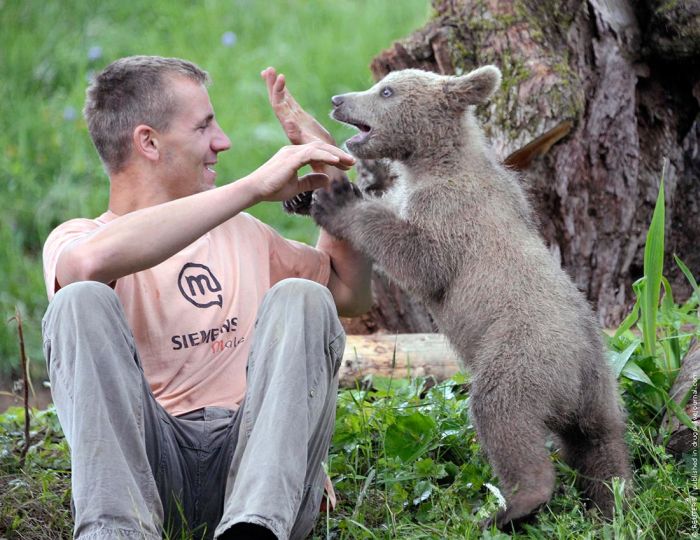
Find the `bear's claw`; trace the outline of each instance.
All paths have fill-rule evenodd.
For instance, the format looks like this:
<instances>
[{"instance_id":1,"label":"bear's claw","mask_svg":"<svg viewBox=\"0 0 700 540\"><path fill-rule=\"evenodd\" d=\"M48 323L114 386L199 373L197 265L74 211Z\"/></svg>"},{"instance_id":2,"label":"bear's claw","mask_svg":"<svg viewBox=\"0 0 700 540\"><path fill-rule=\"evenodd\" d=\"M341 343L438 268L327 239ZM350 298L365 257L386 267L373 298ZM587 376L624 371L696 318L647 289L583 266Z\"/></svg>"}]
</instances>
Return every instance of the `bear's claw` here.
<instances>
[{"instance_id":1,"label":"bear's claw","mask_svg":"<svg viewBox=\"0 0 700 540\"><path fill-rule=\"evenodd\" d=\"M314 192L311 208L311 214L317 224L334 236L341 237L343 236L342 232L344 228L344 220L340 215L341 211L355 204L363 198L361 190L355 185L346 179L344 180L334 180L328 189L319 189Z\"/></svg>"}]
</instances>

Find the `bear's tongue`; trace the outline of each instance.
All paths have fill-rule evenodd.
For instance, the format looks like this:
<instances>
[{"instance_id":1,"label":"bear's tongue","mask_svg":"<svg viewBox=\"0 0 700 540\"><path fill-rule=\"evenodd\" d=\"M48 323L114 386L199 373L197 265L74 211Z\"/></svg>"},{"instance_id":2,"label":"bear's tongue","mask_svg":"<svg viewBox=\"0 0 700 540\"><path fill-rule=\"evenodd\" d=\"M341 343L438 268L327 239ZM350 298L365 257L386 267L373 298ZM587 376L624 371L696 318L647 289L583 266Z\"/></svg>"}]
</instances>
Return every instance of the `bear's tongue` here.
<instances>
[{"instance_id":1,"label":"bear's tongue","mask_svg":"<svg viewBox=\"0 0 700 540\"><path fill-rule=\"evenodd\" d=\"M348 142L356 143L364 141L369 135L372 129L368 126L363 124L352 124L358 128L359 132L348 140Z\"/></svg>"}]
</instances>

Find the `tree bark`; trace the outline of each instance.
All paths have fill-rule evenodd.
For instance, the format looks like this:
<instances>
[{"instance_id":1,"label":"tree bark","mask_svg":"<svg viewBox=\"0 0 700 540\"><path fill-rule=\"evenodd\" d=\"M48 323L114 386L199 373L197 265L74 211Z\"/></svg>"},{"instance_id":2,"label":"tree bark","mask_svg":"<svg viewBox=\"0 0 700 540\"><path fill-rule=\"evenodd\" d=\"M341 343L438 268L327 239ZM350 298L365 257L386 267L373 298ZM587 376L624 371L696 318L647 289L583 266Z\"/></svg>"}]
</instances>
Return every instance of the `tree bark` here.
<instances>
[{"instance_id":1,"label":"tree bark","mask_svg":"<svg viewBox=\"0 0 700 540\"><path fill-rule=\"evenodd\" d=\"M698 397L698 382L700 378L700 344L696 343L692 346L684 359L669 396L679 405L690 392L689 399L685 405L684 410L695 426L696 430L700 430L700 417ZM681 423L672 411L667 411L662 422L662 430L658 441L663 442L663 434L668 433L669 435L666 447L675 457L680 457L684 454L693 452L697 455L698 441L698 431L694 432L687 426Z\"/></svg>"},{"instance_id":2,"label":"tree bark","mask_svg":"<svg viewBox=\"0 0 700 540\"><path fill-rule=\"evenodd\" d=\"M432 0L436 16L426 26L379 55L370 65L376 80L395 69L420 68L448 74L466 72L485 64L495 64L503 71L503 85L492 102L476 111L498 156L505 160L537 137L566 121L572 122L570 135L524 166L521 177L530 194L548 246L596 308L602 325L617 325L634 301L631 284L643 274L643 245L659 188L663 158L670 160L666 179L666 271L677 298L687 297L691 290L670 256L676 252L696 276L700 273L700 117L700 0L690 2L575 0ZM380 275L374 278L376 303L369 315L346 322L351 332L435 332L429 313ZM383 163L362 162L359 182L366 190L380 194L392 181Z\"/></svg>"}]
</instances>

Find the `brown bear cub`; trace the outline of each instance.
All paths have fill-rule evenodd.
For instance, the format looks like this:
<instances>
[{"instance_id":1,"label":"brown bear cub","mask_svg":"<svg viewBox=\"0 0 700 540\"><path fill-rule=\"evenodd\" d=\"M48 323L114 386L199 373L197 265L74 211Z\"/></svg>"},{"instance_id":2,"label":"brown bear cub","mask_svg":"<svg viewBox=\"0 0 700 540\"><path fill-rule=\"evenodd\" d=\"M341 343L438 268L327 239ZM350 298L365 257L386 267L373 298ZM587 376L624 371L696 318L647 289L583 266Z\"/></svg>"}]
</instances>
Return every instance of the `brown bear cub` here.
<instances>
[{"instance_id":1,"label":"brown bear cub","mask_svg":"<svg viewBox=\"0 0 700 540\"><path fill-rule=\"evenodd\" d=\"M333 96L333 119L358 127L359 133L347 141L347 148L360 159L391 159L398 179L383 198L362 198L351 183L335 182L329 190L316 190L310 212L319 225L332 234L351 242L408 292L423 300L472 376L471 415L482 446L498 478L507 506L494 517L499 529L522 521L551 499L556 476L545 442L552 433L567 463L578 470L585 493L607 517L614 511L610 480L617 476L631 483L623 413L620 407L615 380L604 354L601 335L590 306L546 247L532 219L532 211L516 176L497 162L472 114L473 106L487 100L500 84L500 70L487 65L461 77L443 76L418 70L394 71L367 91Z\"/></svg>"}]
</instances>

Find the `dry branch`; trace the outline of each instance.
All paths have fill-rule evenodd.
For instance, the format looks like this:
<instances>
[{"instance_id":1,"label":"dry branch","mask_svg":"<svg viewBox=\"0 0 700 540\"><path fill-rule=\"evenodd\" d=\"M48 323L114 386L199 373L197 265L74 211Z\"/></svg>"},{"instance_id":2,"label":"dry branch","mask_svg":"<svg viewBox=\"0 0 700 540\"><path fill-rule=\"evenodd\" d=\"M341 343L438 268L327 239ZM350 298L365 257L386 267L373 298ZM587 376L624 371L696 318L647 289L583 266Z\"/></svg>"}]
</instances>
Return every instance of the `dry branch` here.
<instances>
[{"instance_id":1,"label":"dry branch","mask_svg":"<svg viewBox=\"0 0 700 540\"><path fill-rule=\"evenodd\" d=\"M29 385L28 362L26 354L23 330L23 321L18 307L16 305L13 319L17 322L20 363L22 371L24 415L24 446L21 453L20 460L20 468L23 468L30 444L30 430L29 391Z\"/></svg>"}]
</instances>

